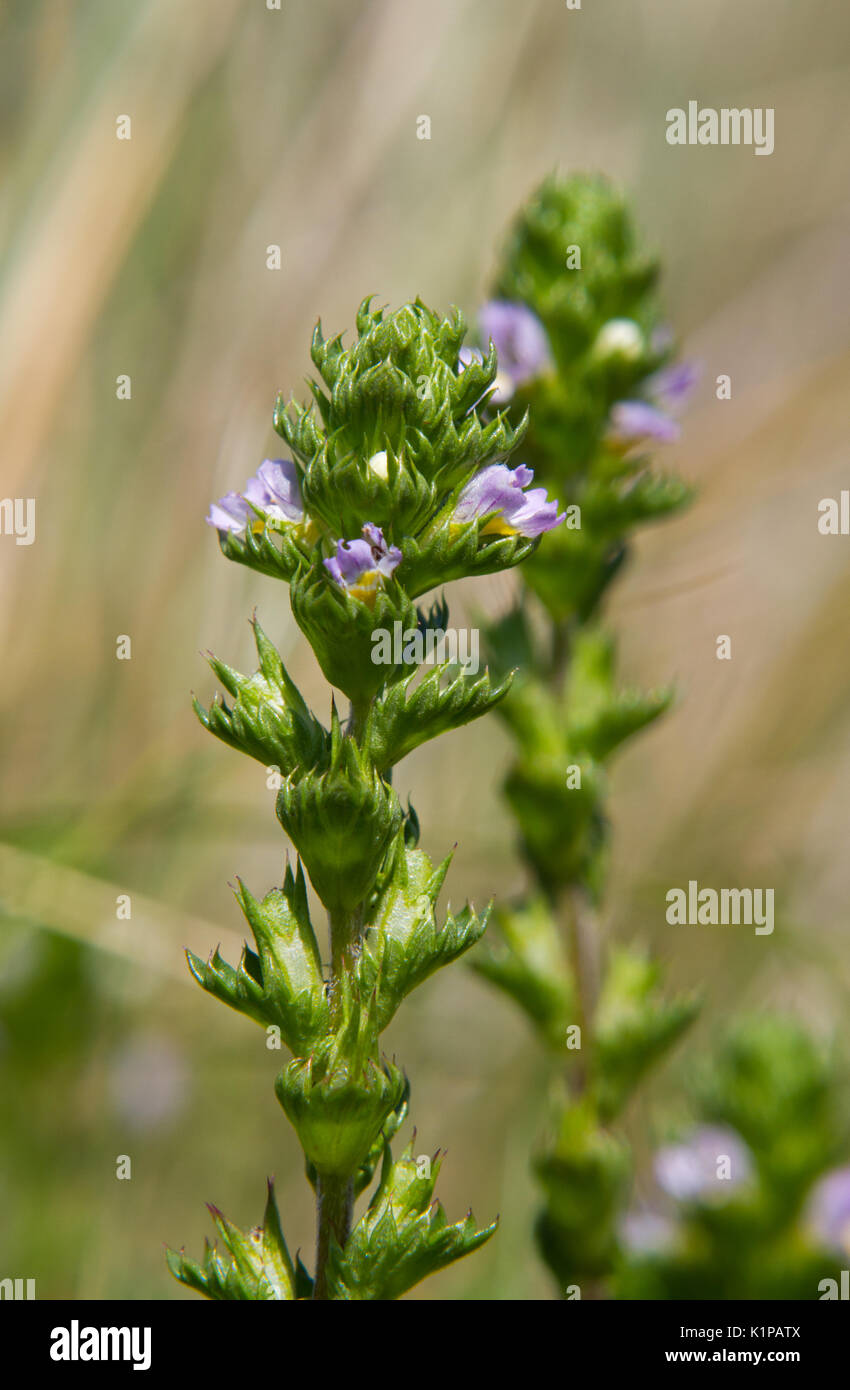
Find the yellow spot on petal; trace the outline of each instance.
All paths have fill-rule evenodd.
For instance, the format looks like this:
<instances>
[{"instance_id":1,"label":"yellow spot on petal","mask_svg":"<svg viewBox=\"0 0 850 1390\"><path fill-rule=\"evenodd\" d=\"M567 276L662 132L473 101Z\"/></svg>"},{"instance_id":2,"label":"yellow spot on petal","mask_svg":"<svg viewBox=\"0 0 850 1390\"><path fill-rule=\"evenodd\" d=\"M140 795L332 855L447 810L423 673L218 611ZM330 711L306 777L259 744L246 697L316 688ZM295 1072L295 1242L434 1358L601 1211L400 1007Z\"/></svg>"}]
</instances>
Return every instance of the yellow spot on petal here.
<instances>
[{"instance_id":1,"label":"yellow spot on petal","mask_svg":"<svg viewBox=\"0 0 850 1390\"><path fill-rule=\"evenodd\" d=\"M349 586L348 592L354 597L367 605L370 609L374 609L378 590L382 576L378 570L364 572L358 582Z\"/></svg>"},{"instance_id":2,"label":"yellow spot on petal","mask_svg":"<svg viewBox=\"0 0 850 1390\"><path fill-rule=\"evenodd\" d=\"M479 534L482 535L488 534L505 536L507 537L519 534L517 530L508 523L502 515L497 515L492 518L480 529Z\"/></svg>"}]
</instances>

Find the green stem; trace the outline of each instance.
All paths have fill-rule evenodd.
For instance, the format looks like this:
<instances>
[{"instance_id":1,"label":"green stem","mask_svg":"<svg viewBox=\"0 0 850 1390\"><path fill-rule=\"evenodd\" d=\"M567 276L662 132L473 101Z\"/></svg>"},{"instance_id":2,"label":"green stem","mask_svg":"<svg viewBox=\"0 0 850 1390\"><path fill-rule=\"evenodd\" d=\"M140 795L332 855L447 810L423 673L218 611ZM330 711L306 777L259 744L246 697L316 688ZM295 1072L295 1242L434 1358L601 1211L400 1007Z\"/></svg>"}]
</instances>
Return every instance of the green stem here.
<instances>
[{"instance_id":1,"label":"green stem","mask_svg":"<svg viewBox=\"0 0 850 1390\"><path fill-rule=\"evenodd\" d=\"M351 1231L353 1208L353 1181L351 1176L320 1176L316 1182L317 1243L313 1299L328 1300L327 1268L332 1238L342 1249ZM339 982L344 974L350 975L355 967L363 921L363 912L361 908L351 913L328 911L331 952L330 1004L332 1025L337 1029L342 1021L342 1000Z\"/></svg>"},{"instance_id":2,"label":"green stem","mask_svg":"<svg viewBox=\"0 0 850 1390\"><path fill-rule=\"evenodd\" d=\"M353 1214L353 1176L320 1176L316 1183L317 1235L313 1299L326 1301L329 1297L327 1273L331 1242L335 1241L340 1248L344 1247L350 1233ZM355 972L364 920L363 906L351 912L329 909L328 916L331 954L330 1003L332 1025L338 1029L342 1022L342 994L338 985L341 979ZM352 701L346 733L360 744L372 701L358 702Z\"/></svg>"},{"instance_id":3,"label":"green stem","mask_svg":"<svg viewBox=\"0 0 850 1390\"><path fill-rule=\"evenodd\" d=\"M598 925L591 913L582 890L574 885L563 890L560 900L561 914L566 923L567 946L575 984L578 1021L581 1032L581 1061L573 1073L575 1088L579 1095L583 1094L588 1084L591 1068L593 1023L598 993L598 960L599 956Z\"/></svg>"},{"instance_id":4,"label":"green stem","mask_svg":"<svg viewBox=\"0 0 850 1390\"><path fill-rule=\"evenodd\" d=\"M345 732L359 744L361 743L366 721L372 705L372 699L361 702L352 701L350 705L349 717Z\"/></svg>"},{"instance_id":5,"label":"green stem","mask_svg":"<svg viewBox=\"0 0 850 1390\"><path fill-rule=\"evenodd\" d=\"M316 1269L313 1296L313 1300L329 1300L327 1275L331 1241L335 1241L341 1249L345 1244L351 1229L353 1206L353 1185L352 1178L318 1177L316 1185L317 1219Z\"/></svg>"},{"instance_id":6,"label":"green stem","mask_svg":"<svg viewBox=\"0 0 850 1390\"><path fill-rule=\"evenodd\" d=\"M339 1023L340 992L338 988L338 982L343 975L351 975L356 967L356 962L360 952L360 938L363 926L363 910L361 906L350 913L329 911L328 916L331 951L331 976L330 983L331 1021L336 1027Z\"/></svg>"}]
</instances>

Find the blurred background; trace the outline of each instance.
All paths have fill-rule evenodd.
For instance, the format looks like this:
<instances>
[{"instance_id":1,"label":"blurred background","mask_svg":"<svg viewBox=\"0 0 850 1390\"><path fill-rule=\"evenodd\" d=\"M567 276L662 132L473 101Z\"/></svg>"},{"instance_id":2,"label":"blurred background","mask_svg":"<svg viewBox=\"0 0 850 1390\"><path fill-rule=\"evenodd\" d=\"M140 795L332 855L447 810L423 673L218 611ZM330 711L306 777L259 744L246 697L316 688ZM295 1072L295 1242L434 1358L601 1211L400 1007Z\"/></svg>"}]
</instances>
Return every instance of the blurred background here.
<instances>
[{"instance_id":1,"label":"blurred background","mask_svg":"<svg viewBox=\"0 0 850 1390\"><path fill-rule=\"evenodd\" d=\"M697 484L698 501L686 515L644 535L610 610L629 681L679 685L677 710L622 757L612 787L614 862L604 921L611 938L646 940L668 961L673 986L703 986L704 1017L628 1118L643 1162L654 1132L685 1103L688 1069L738 1010L768 1003L792 1011L820 1036L846 1035L850 985L847 927L850 746L849 539L818 535L817 502L849 485L847 428L850 10L827 0L704 0L700 3L538 0L283 0L279 12L255 0L5 0L0 7L0 497L36 498L36 543L0 536L0 631L3 647L0 790L0 1276L36 1277L39 1298L183 1298L163 1263L162 1241L197 1254L210 1227L205 1199L245 1226L261 1218L264 1175L274 1173L288 1242L311 1256L314 1216L297 1146L270 1089L281 1060L243 1020L214 1003L189 980L181 949L238 951L242 920L227 885L238 872L258 894L280 880L285 848L263 769L209 739L192 716L188 695L214 689L201 651L253 670L248 618L254 608L321 718L330 695L291 618L285 588L224 561L204 519L209 500L242 483L276 446L270 416L277 389L304 395L312 325L346 329L367 292L394 306L414 296L476 316L506 223L548 171L602 170L628 191L644 234L663 258L665 302L686 354L703 362L702 387L667 463ZM502 1217L498 1239L412 1296L528 1300L553 1296L532 1246L528 1151L544 1107L538 1048L508 1003L457 965L413 995L388 1036L411 1078L418 1151L449 1150L439 1183L449 1216ZM453 903L517 893L524 881L498 787L509 756L503 731L492 717L409 758L397 779L420 813L423 846L437 859L459 840L448 886ZM663 895L689 880L776 888L777 931L669 929ZM776 151L667 146L665 111L693 99L707 106L774 106ZM453 619L503 597L481 580L454 600ZM715 660L717 635L732 636L732 663ZM714 399L717 374L732 376L732 400ZM116 1179L118 1155L132 1158L132 1180ZM115 659L118 636L131 637L132 659ZM119 921L115 900L128 893L133 917ZM132 139L115 138L120 115L131 116ZM281 246L281 269L267 269L267 246ZM431 141L415 136L421 114L431 117ZM133 395L117 399L116 377L127 374Z\"/></svg>"}]
</instances>

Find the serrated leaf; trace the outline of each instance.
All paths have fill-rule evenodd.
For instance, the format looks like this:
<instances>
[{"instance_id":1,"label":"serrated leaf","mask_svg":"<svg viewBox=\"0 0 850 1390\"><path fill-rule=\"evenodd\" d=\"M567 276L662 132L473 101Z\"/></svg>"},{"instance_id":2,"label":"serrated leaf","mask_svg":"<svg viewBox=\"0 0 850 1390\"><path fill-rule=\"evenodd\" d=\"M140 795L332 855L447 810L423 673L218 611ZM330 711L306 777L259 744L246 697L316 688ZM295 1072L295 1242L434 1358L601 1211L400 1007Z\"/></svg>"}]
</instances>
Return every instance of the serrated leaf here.
<instances>
[{"instance_id":1,"label":"serrated leaf","mask_svg":"<svg viewBox=\"0 0 850 1390\"><path fill-rule=\"evenodd\" d=\"M245 1232L231 1222L214 1206L209 1207L226 1253L221 1253L207 1241L202 1264L188 1259L183 1252L166 1250L167 1264L175 1278L210 1299L233 1301L291 1301L304 1295L296 1291L297 1276L283 1235L272 1183L270 1180L263 1225Z\"/></svg>"},{"instance_id":2,"label":"serrated leaf","mask_svg":"<svg viewBox=\"0 0 850 1390\"><path fill-rule=\"evenodd\" d=\"M386 1146L380 1184L367 1209L347 1240L344 1250L332 1246L329 1264L329 1286L332 1298L340 1300L396 1300L421 1280L480 1247L495 1232L496 1224L479 1231L470 1212L464 1221L449 1225L441 1206L431 1201L440 1165L438 1155L428 1165L428 1172L413 1156L410 1146L396 1163Z\"/></svg>"},{"instance_id":3,"label":"serrated leaf","mask_svg":"<svg viewBox=\"0 0 850 1390\"><path fill-rule=\"evenodd\" d=\"M310 712L287 672L278 652L256 620L252 623L260 667L251 678L233 670L215 657L210 657L210 665L233 700L230 706L220 697L215 698L207 710L195 699L194 708L201 723L218 738L268 766L277 766L285 776L297 769L309 769L321 763L328 745L328 733Z\"/></svg>"},{"instance_id":4,"label":"serrated leaf","mask_svg":"<svg viewBox=\"0 0 850 1390\"><path fill-rule=\"evenodd\" d=\"M306 1054L329 1027L329 1012L319 950L310 919L304 874L299 860L295 874L288 865L282 888L275 888L258 902L240 881L236 896L250 925L258 949L255 953L246 946L236 970L222 959L217 949L206 963L191 952L186 952L192 974L206 991L264 1026L276 1025L283 1040L298 1057Z\"/></svg>"},{"instance_id":5,"label":"serrated leaf","mask_svg":"<svg viewBox=\"0 0 850 1390\"><path fill-rule=\"evenodd\" d=\"M487 671L479 676L466 675L453 663L447 661L433 668L416 685L417 670L390 686L372 707L364 736L364 745L380 771L386 771L421 744L444 733L462 726L488 712L506 695L511 685L512 674L494 686Z\"/></svg>"},{"instance_id":6,"label":"serrated leaf","mask_svg":"<svg viewBox=\"0 0 850 1390\"><path fill-rule=\"evenodd\" d=\"M486 928L489 909L479 918L468 905L455 916L449 910L442 926L437 925L435 904L450 863L451 855L435 870L424 851L404 847L403 836L396 843L391 872L369 918L358 967L358 978L363 992L374 997L375 1021L379 1031L386 1027L404 997L442 966L458 958L478 940Z\"/></svg>"},{"instance_id":7,"label":"serrated leaf","mask_svg":"<svg viewBox=\"0 0 850 1390\"><path fill-rule=\"evenodd\" d=\"M577 1022L574 983L558 930L546 900L540 897L510 908L498 907L494 913L492 927L487 940L470 958L471 968L482 977L499 988L517 1003L549 1046L563 1054L566 1046L567 1028Z\"/></svg>"},{"instance_id":8,"label":"serrated leaf","mask_svg":"<svg viewBox=\"0 0 850 1390\"><path fill-rule=\"evenodd\" d=\"M593 1087L601 1116L606 1120L618 1113L646 1072L670 1050L694 1020L698 1011L700 1001L692 995L665 1001L659 990L660 966L645 955L632 949L618 948L611 952L597 1007L594 1026Z\"/></svg>"}]
</instances>

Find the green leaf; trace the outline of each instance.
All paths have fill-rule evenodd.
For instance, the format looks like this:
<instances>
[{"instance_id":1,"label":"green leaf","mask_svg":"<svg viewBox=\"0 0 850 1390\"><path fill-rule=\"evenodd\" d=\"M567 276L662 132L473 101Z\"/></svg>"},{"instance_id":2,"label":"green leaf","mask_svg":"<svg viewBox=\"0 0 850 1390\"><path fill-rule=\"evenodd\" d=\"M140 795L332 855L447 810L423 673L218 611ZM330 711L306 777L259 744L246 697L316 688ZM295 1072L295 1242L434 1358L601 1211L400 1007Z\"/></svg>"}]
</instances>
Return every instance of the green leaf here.
<instances>
[{"instance_id":1,"label":"green leaf","mask_svg":"<svg viewBox=\"0 0 850 1390\"><path fill-rule=\"evenodd\" d=\"M589 1100L565 1106L560 1115L555 1139L535 1160L535 1173L545 1193L546 1203L537 1220L536 1235L543 1257L554 1273L562 1290L569 1284L608 1274L617 1248L617 1223L627 1192L630 1169L629 1151L623 1140L600 1128L595 1110Z\"/></svg>"},{"instance_id":2,"label":"green leaf","mask_svg":"<svg viewBox=\"0 0 850 1390\"><path fill-rule=\"evenodd\" d=\"M449 1224L439 1203L431 1203L440 1164L439 1155L424 1163L413 1158L411 1145L396 1163L386 1146L380 1183L367 1209L348 1238L344 1250L332 1246L329 1268L330 1295L337 1300L397 1300L418 1282L481 1246L495 1232L496 1224L478 1230L471 1213L461 1222Z\"/></svg>"},{"instance_id":3,"label":"green leaf","mask_svg":"<svg viewBox=\"0 0 850 1390\"><path fill-rule=\"evenodd\" d=\"M351 912L369 897L386 854L404 820L400 801L351 736L342 734L335 709L332 713L331 748L327 768L288 778L282 785L276 803L277 816L301 856L316 892L329 912Z\"/></svg>"},{"instance_id":4,"label":"green leaf","mask_svg":"<svg viewBox=\"0 0 850 1390\"><path fill-rule=\"evenodd\" d=\"M306 540L297 538L292 527L283 532L277 529L272 521L261 527L249 527L244 538L229 532L219 532L220 548L227 558L267 575L291 583L301 570L311 563L313 547Z\"/></svg>"},{"instance_id":5,"label":"green leaf","mask_svg":"<svg viewBox=\"0 0 850 1390\"><path fill-rule=\"evenodd\" d=\"M504 992L518 1004L549 1047L565 1056L567 1028L577 1022L573 976L567 961L557 926L544 897L536 897L513 907L499 907L494 911L492 927L487 939L470 959L471 969Z\"/></svg>"},{"instance_id":6,"label":"green leaf","mask_svg":"<svg viewBox=\"0 0 850 1390\"><path fill-rule=\"evenodd\" d=\"M309 1164L319 1176L348 1177L367 1165L374 1145L388 1121L390 1129L408 1094L407 1078L392 1062L379 1063L375 1055L375 1027L371 999L363 1008L359 994L351 988L345 975L339 980L343 1017L336 1033L323 1041L307 1058L293 1060L277 1077L275 1087L277 1098L296 1131Z\"/></svg>"},{"instance_id":7,"label":"green leaf","mask_svg":"<svg viewBox=\"0 0 850 1390\"><path fill-rule=\"evenodd\" d=\"M647 1071L671 1049L695 1019L700 1003L694 995L666 1001L659 993L660 966L642 953L630 948L615 948L610 954L595 1016L592 1060L594 1093L602 1118L608 1120L619 1112Z\"/></svg>"},{"instance_id":8,"label":"green leaf","mask_svg":"<svg viewBox=\"0 0 850 1390\"><path fill-rule=\"evenodd\" d=\"M222 959L217 949L207 962L187 951L191 972L206 991L265 1026L279 1026L283 1040L297 1056L307 1054L329 1027L329 1015L318 945L310 919L304 875L299 861L294 875L288 864L282 888L275 888L259 903L240 881L236 896L250 925L257 947L257 954L246 947L236 970Z\"/></svg>"},{"instance_id":9,"label":"green leaf","mask_svg":"<svg viewBox=\"0 0 850 1390\"><path fill-rule=\"evenodd\" d=\"M166 1258L170 1270L176 1279L212 1300L289 1301L306 1296L303 1273L297 1290L297 1277L282 1231L272 1183L270 1180L263 1225L244 1232L232 1223L214 1206L209 1207L226 1253L221 1253L206 1241L202 1263L192 1261L182 1252L166 1249Z\"/></svg>"},{"instance_id":10,"label":"green leaf","mask_svg":"<svg viewBox=\"0 0 850 1390\"><path fill-rule=\"evenodd\" d=\"M433 667L417 685L417 670L390 686L373 705L368 718L364 735L364 746L380 771L385 772L418 746L448 731L456 729L488 712L505 696L510 687L512 676L508 675L500 684L493 685L487 671L481 676L464 675L451 661Z\"/></svg>"},{"instance_id":11,"label":"green leaf","mask_svg":"<svg viewBox=\"0 0 850 1390\"><path fill-rule=\"evenodd\" d=\"M593 630L581 632L576 638L564 698L568 721L570 746L588 753L597 761L605 761L617 747L656 719L670 707L673 691L667 690L643 694L637 691L615 691L615 644L611 635Z\"/></svg>"},{"instance_id":12,"label":"green leaf","mask_svg":"<svg viewBox=\"0 0 850 1390\"><path fill-rule=\"evenodd\" d=\"M374 996L376 1026L380 1032L386 1027L405 996L442 966L458 958L480 938L486 928L488 912L479 918L468 905L455 916L449 910L442 926L437 925L435 904L451 860L451 855L435 870L424 851L406 848L401 835L397 840L381 894L369 916L369 923L363 937L358 976L363 993Z\"/></svg>"},{"instance_id":13,"label":"green leaf","mask_svg":"<svg viewBox=\"0 0 850 1390\"><path fill-rule=\"evenodd\" d=\"M255 618L252 623L260 667L252 677L245 677L214 657L210 657L210 665L233 700L232 707L217 696L207 710L195 699L194 708L202 724L220 739L266 765L277 766L284 775L314 767L323 760L329 741L329 734L310 712L287 672L280 656Z\"/></svg>"},{"instance_id":14,"label":"green leaf","mask_svg":"<svg viewBox=\"0 0 850 1390\"><path fill-rule=\"evenodd\" d=\"M378 1165L382 1161L386 1147L392 1140L408 1115L410 1092L409 1083L405 1077L405 1087L399 1102L384 1122L380 1133L377 1137L354 1179L353 1185L355 1198L368 1188L371 1183Z\"/></svg>"},{"instance_id":15,"label":"green leaf","mask_svg":"<svg viewBox=\"0 0 850 1390\"><path fill-rule=\"evenodd\" d=\"M503 536L484 533L486 518L455 524L450 506L421 535L404 540L403 559L395 575L411 597L415 598L438 586L458 578L495 573L518 565L535 551L538 542L519 535Z\"/></svg>"}]
</instances>

